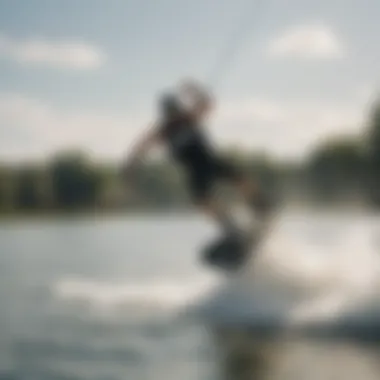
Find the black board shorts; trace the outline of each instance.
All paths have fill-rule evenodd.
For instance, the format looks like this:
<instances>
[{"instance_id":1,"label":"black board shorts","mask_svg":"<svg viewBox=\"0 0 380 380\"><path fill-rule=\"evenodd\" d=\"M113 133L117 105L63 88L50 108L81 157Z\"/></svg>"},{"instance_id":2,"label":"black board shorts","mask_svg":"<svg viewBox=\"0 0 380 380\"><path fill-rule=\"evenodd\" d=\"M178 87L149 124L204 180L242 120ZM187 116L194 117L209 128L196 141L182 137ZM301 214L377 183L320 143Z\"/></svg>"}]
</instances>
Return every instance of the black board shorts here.
<instances>
[{"instance_id":1,"label":"black board shorts","mask_svg":"<svg viewBox=\"0 0 380 380\"><path fill-rule=\"evenodd\" d=\"M239 181L242 177L241 173L234 165L219 158L215 158L209 162L205 162L194 165L188 170L188 184L192 199L197 202L209 199L215 185L220 181L227 181L232 182Z\"/></svg>"}]
</instances>

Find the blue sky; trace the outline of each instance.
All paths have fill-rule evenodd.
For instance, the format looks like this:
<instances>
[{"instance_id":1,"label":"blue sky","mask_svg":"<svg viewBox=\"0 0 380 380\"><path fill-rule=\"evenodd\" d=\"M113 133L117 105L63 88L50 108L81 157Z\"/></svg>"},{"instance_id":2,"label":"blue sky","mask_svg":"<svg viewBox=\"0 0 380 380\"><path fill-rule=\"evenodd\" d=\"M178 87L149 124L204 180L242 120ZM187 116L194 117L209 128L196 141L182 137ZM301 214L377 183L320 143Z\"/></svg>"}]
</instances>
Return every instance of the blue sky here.
<instances>
[{"instance_id":1,"label":"blue sky","mask_svg":"<svg viewBox=\"0 0 380 380\"><path fill-rule=\"evenodd\" d=\"M194 0L65 0L0 0L0 159L12 160L42 158L58 149L72 147L83 148L96 157L120 159L146 123L154 116L155 100L158 92L171 86L183 76L193 76L208 83L220 69L223 75L215 91L219 106L210 122L211 135L220 146L234 144L267 151L279 157L303 157L315 143L328 136L344 133L360 133L369 103L375 93L379 78L380 48L378 44L380 5L376 0ZM235 32L240 36L239 43L224 71L222 56Z\"/></svg>"}]
</instances>

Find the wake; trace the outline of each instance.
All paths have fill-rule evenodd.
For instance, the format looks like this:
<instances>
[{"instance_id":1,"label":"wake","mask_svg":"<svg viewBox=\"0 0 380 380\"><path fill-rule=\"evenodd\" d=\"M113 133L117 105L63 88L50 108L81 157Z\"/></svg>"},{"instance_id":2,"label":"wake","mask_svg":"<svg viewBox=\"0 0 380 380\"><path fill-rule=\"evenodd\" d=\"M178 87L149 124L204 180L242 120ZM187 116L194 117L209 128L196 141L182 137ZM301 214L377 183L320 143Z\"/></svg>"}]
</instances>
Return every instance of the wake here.
<instances>
[{"instance_id":1,"label":"wake","mask_svg":"<svg viewBox=\"0 0 380 380\"><path fill-rule=\"evenodd\" d=\"M59 280L53 285L51 290L55 298L66 305L73 304L79 304L87 306L95 314L101 314L116 315L125 311L131 314L139 315L149 313L157 314L162 313L173 315L181 309L189 305L198 302L210 289L214 288L215 281L208 277L199 278L191 280L171 279L153 279L144 282L116 281L101 281L88 278L68 276Z\"/></svg>"},{"instance_id":2,"label":"wake","mask_svg":"<svg viewBox=\"0 0 380 380\"><path fill-rule=\"evenodd\" d=\"M315 223L309 226L304 219L281 220L243 271L237 275L219 276L208 269L199 266L199 273L193 278L153 278L148 281L98 281L90 278L67 276L56 281L51 288L54 297L63 304L80 303L87 306L93 313L124 316L124 312L154 316L161 312L172 315L188 316L198 318L207 323L242 324L255 328L284 328L292 330L314 329L340 329L345 327L363 329L380 329L380 260L370 234L374 223L355 218L355 224L344 223L344 217L333 221L328 226L324 220L320 227ZM198 259L195 252L194 260Z\"/></svg>"},{"instance_id":3,"label":"wake","mask_svg":"<svg viewBox=\"0 0 380 380\"><path fill-rule=\"evenodd\" d=\"M220 323L248 324L252 327L270 326L298 330L307 329L353 327L366 327L380 328L380 260L370 236L371 226L363 224L347 225L331 230L319 231L314 227L308 231L304 224L301 236L299 226L292 231L282 227L290 225L284 221L272 232L260 250L241 273L226 280L224 284L195 308L197 315L209 322Z\"/></svg>"}]
</instances>

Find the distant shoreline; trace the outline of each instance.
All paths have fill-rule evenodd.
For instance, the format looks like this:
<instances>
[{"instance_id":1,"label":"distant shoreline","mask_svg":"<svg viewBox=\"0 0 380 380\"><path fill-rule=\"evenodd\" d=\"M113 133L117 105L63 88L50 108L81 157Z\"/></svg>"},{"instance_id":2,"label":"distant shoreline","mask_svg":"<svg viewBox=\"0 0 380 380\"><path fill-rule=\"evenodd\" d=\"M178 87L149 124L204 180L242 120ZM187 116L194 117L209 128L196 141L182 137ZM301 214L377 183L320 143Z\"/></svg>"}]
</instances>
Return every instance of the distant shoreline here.
<instances>
[{"instance_id":1,"label":"distant shoreline","mask_svg":"<svg viewBox=\"0 0 380 380\"><path fill-rule=\"evenodd\" d=\"M86 218L93 217L97 218L100 217L127 216L139 215L170 214L174 214L193 213L196 209L187 207L187 208L166 209L162 208L138 208L102 209L59 210L57 209L53 210L13 211L0 211L0 221L17 220L31 220L35 219L39 220L46 219Z\"/></svg>"},{"instance_id":2,"label":"distant shoreline","mask_svg":"<svg viewBox=\"0 0 380 380\"><path fill-rule=\"evenodd\" d=\"M55 209L47 210L33 210L27 211L23 210L11 211L0 211L0 222L27 220L72 219L104 218L117 217L128 217L148 215L182 215L186 214L193 215L198 213L197 208L187 206L185 207L168 208L162 207L120 208L94 208L70 210ZM279 209L279 213L289 211L295 212L295 213L304 211L315 212L316 214L333 213L351 213L380 215L380 212L367 206L360 204L347 203L339 204L335 203L331 204L327 203L299 202L291 202L285 206Z\"/></svg>"}]
</instances>

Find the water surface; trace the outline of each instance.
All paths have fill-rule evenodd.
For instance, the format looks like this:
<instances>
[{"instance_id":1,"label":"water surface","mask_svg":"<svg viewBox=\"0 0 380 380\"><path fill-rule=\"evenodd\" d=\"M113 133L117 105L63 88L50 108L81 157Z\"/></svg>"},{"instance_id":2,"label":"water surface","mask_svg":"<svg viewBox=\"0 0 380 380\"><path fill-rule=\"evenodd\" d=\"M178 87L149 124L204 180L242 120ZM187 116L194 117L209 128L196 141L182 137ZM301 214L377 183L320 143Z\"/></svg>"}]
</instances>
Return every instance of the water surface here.
<instances>
[{"instance_id":1,"label":"water surface","mask_svg":"<svg viewBox=\"0 0 380 380\"><path fill-rule=\"evenodd\" d=\"M216 231L199 216L174 215L124 216L101 218L69 218L0 222L0 370L3 378L22 379L189 379L251 378L266 379L325 379L335 375L339 378L368 380L378 378L378 346L375 342L346 340L332 341L282 335L264 339L246 331L243 326L204 325L200 321L178 316L178 311L190 302L196 303L220 281L216 274L199 264L197 256L199 249ZM311 255L309 247L313 247L313 254L321 257L330 251L325 248L345 240L350 236L356 239L371 239L376 232L376 219L361 215L309 215L305 213L289 216L282 221L282 233L301 243L305 255ZM284 249L288 270L296 268L301 261ZM340 266L337 260L336 273L352 270ZM351 252L347 257L357 256Z\"/></svg>"}]
</instances>

